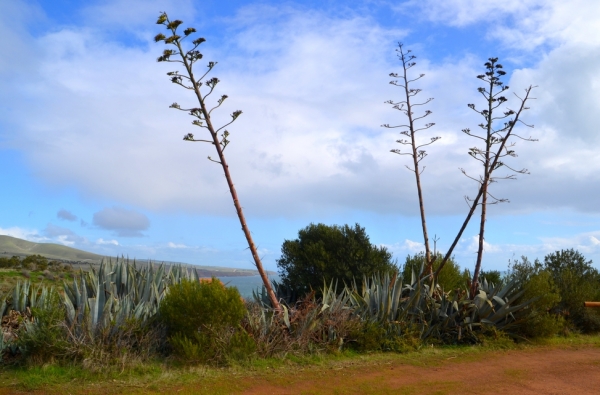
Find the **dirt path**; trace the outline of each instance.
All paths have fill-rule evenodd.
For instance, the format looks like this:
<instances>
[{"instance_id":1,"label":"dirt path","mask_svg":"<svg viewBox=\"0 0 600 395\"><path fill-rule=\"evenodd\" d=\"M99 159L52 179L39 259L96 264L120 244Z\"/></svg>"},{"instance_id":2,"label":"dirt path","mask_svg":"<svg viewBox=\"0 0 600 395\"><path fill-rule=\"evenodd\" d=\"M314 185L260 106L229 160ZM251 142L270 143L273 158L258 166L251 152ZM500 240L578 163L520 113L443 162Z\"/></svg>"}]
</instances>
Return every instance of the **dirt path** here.
<instances>
[{"instance_id":1,"label":"dirt path","mask_svg":"<svg viewBox=\"0 0 600 395\"><path fill-rule=\"evenodd\" d=\"M359 367L350 366L314 373L310 377L303 371L296 376L282 380L271 377L254 378L249 388L241 392L245 394L402 394L576 394L600 394L600 347L583 347L581 348L522 350L490 353L475 361L454 361L452 357L424 366L413 366L399 362L389 362L379 366Z\"/></svg>"},{"instance_id":2,"label":"dirt path","mask_svg":"<svg viewBox=\"0 0 600 395\"><path fill-rule=\"evenodd\" d=\"M77 379L25 388L16 377L0 384L0 395L11 394L85 394L89 395L144 394L248 394L252 395L285 394L400 394L409 395L432 394L500 394L504 395L535 394L579 395L592 394L600 395L600 347L596 344L574 346L538 347L517 350L469 352L448 350L432 350L411 354L388 354L332 360L321 365L291 365L274 368L208 370L199 369L174 373L165 372L165 376L132 381L111 380L87 382Z\"/></svg>"}]
</instances>

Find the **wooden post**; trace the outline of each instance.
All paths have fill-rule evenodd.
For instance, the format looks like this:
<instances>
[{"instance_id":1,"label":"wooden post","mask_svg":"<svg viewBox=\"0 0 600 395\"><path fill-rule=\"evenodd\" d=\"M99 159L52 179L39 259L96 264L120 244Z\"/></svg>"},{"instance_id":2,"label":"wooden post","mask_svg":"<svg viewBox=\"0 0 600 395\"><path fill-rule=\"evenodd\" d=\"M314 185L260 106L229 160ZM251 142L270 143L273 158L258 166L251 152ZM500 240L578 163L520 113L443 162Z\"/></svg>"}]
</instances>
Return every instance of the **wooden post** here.
<instances>
[{"instance_id":1,"label":"wooden post","mask_svg":"<svg viewBox=\"0 0 600 395\"><path fill-rule=\"evenodd\" d=\"M589 302L584 302L584 307L591 307L600 308L600 302L591 302L587 301Z\"/></svg>"}]
</instances>

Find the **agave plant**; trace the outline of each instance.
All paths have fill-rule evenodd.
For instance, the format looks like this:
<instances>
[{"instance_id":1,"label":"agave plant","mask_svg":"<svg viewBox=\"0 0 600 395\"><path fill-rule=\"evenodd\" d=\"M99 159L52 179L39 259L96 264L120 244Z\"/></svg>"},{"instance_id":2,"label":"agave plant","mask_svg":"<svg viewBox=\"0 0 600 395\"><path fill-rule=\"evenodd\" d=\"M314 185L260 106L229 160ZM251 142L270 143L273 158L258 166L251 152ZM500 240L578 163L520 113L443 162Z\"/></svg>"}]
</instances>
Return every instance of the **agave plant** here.
<instances>
[{"instance_id":1,"label":"agave plant","mask_svg":"<svg viewBox=\"0 0 600 395\"><path fill-rule=\"evenodd\" d=\"M2 323L0 327L0 363L6 353L13 355L18 352L19 346L15 341L18 337L18 332L24 328L29 331L32 326L35 318L32 315L32 308L47 308L50 301L50 296L54 291L54 287L47 287L41 284L37 287L33 287L30 281L27 280L23 282L18 281L14 288L10 292L0 299L0 318Z\"/></svg>"},{"instance_id":2,"label":"agave plant","mask_svg":"<svg viewBox=\"0 0 600 395\"><path fill-rule=\"evenodd\" d=\"M259 349L259 353L264 356L271 356L279 352L286 352L290 350L298 350L313 351L328 347L341 348L347 340L352 321L353 312L350 301L351 295L345 290L336 293L337 285L332 282L328 285L324 284L322 291L322 299L316 300L313 293L306 296L291 306L286 303L281 303L282 313L276 312L270 305L269 300L259 293L254 292L255 303L251 305L245 322L246 328L256 339ZM275 292L279 289L276 283L273 283Z\"/></svg>"},{"instance_id":3,"label":"agave plant","mask_svg":"<svg viewBox=\"0 0 600 395\"><path fill-rule=\"evenodd\" d=\"M374 322L399 325L388 325L389 330L395 335L401 334L401 330L408 327L417 328L422 339L433 337L446 341L459 341L469 338L476 341L477 337L474 331L488 325L501 330L506 330L518 322L518 316L531 301L515 305L514 303L524 292L514 290L515 282L496 286L484 280L480 283L477 295L470 297L468 291L454 293L452 297L426 276L416 276L413 271L411 284L401 284L401 280L397 277L375 275L369 280L363 279L362 294L358 294L356 285L353 286L351 302L355 313L363 319Z\"/></svg>"},{"instance_id":4,"label":"agave plant","mask_svg":"<svg viewBox=\"0 0 600 395\"><path fill-rule=\"evenodd\" d=\"M139 265L126 259L118 259L114 262L110 259L103 260L98 268L91 267L90 271L86 272L80 271L79 276L74 277L72 284L64 283L64 292L62 300L66 310L67 322L78 334L86 333L93 338L95 331L109 329L110 334L115 334L126 321L132 319L145 323L157 313L160 302L171 284L179 283L184 279L199 281L199 276L195 270L187 270L180 265L170 266L167 270L164 264L156 266L150 262L144 265Z\"/></svg>"}]
</instances>

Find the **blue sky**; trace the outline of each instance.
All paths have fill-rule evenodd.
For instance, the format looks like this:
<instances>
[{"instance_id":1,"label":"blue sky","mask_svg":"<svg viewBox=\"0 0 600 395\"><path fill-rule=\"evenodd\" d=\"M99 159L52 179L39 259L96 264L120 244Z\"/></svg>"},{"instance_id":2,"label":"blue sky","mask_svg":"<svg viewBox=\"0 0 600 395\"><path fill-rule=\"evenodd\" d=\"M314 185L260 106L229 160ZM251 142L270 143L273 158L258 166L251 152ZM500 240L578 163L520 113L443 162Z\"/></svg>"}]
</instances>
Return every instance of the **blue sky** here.
<instances>
[{"instance_id":1,"label":"blue sky","mask_svg":"<svg viewBox=\"0 0 600 395\"><path fill-rule=\"evenodd\" d=\"M481 104L476 77L489 56L498 57L508 73L504 82L518 95L529 85L538 86L524 119L536 128L521 131L540 141L517 143L513 167L529 169L530 174L492 185L494 193L511 201L490 207L483 269L505 270L509 259L525 255L532 259L565 248L576 248L597 265L600 260L600 159L597 154L600 140L600 5L597 1L511 0L496 3L471 0L421 1L319 1L186 1L182 0L18 1L0 3L0 50L0 181L4 187L0 200L0 233L40 242L55 242L102 254L251 269L252 262L219 166L204 159L212 153L209 145L183 143L183 135L196 132L186 115L168 108L171 103L193 104L190 93L170 83L165 74L173 65L155 62L164 47L151 40L162 28L154 23L161 10L193 27L208 41L201 46L205 59L219 62L212 74L221 80L217 91L230 97L214 120L223 122L234 109L244 112L232 127L227 155L235 184L265 266L274 271L282 242L310 223L362 224L374 243L387 246L400 262L423 247L413 175L404 167L408 158L388 152L397 147L398 130L381 128L382 123L400 124L404 119L384 101L402 99L399 89L389 84L389 73L402 70L394 51L400 41L418 57L414 72L426 74L417 84L423 98L435 97L428 106L434 127L422 135L443 137L429 149L423 181L429 233L439 237L438 249L444 251L453 240L468 210L463 197L476 195L475 185L460 173L462 167L477 175L478 168L467 152L475 143L460 132L465 128L475 129L480 121L466 104ZM464 234L454 254L461 267L472 268L475 258L476 219ZM513 97L506 106L519 103Z\"/></svg>"}]
</instances>

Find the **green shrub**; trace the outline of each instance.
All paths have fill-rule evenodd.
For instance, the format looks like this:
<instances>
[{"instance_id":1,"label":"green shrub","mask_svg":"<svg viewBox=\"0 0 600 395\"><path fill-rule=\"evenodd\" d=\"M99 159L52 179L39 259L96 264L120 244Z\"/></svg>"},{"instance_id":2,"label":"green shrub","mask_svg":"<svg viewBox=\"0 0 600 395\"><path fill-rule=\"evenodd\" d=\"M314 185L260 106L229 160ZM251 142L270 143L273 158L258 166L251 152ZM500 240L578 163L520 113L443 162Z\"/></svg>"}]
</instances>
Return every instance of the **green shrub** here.
<instances>
[{"instance_id":1,"label":"green shrub","mask_svg":"<svg viewBox=\"0 0 600 395\"><path fill-rule=\"evenodd\" d=\"M206 327L218 328L238 325L244 316L246 309L237 288L233 287L226 287L217 279L213 277L212 281L202 281L198 282L185 280L178 284L172 285L162 301L160 307L160 315L170 334L180 333L191 338L196 333Z\"/></svg>"},{"instance_id":2,"label":"green shrub","mask_svg":"<svg viewBox=\"0 0 600 395\"><path fill-rule=\"evenodd\" d=\"M42 271L47 269L48 265L48 259L38 254L28 256L21 261L21 264L23 268Z\"/></svg>"},{"instance_id":3,"label":"green shrub","mask_svg":"<svg viewBox=\"0 0 600 395\"><path fill-rule=\"evenodd\" d=\"M196 332L190 337L177 333L169 338L172 347L178 358L187 362L196 363L208 363L220 365L225 365L235 361L236 362L247 360L256 350L256 343L252 337L245 331L241 329L232 327L216 329L211 328L202 332Z\"/></svg>"},{"instance_id":4,"label":"green shrub","mask_svg":"<svg viewBox=\"0 0 600 395\"><path fill-rule=\"evenodd\" d=\"M592 265L592 261L586 261L585 257L577 251L572 249L557 251L544 257L544 266L549 270L561 296L561 300L555 310L565 315L575 328L584 332L600 332L600 314L583 307L583 301L600 300L600 273Z\"/></svg>"},{"instance_id":5,"label":"green shrub","mask_svg":"<svg viewBox=\"0 0 600 395\"><path fill-rule=\"evenodd\" d=\"M21 265L21 261L19 257L17 256L12 256L11 258L5 257L0 257L0 268L13 268L17 267Z\"/></svg>"},{"instance_id":6,"label":"green shrub","mask_svg":"<svg viewBox=\"0 0 600 395\"><path fill-rule=\"evenodd\" d=\"M486 271L482 270L479 277L482 282L484 278L488 283L492 283L496 285L499 285L504 283L501 272L497 270L492 270Z\"/></svg>"},{"instance_id":7,"label":"green shrub","mask_svg":"<svg viewBox=\"0 0 600 395\"><path fill-rule=\"evenodd\" d=\"M370 321L363 321L361 326L351 333L353 341L350 346L356 350L362 352L376 352L380 351L387 352L405 352L412 351L419 348L422 343L418 330L411 331L404 327L400 327L404 324L394 323L381 323Z\"/></svg>"},{"instance_id":8,"label":"green shrub","mask_svg":"<svg viewBox=\"0 0 600 395\"><path fill-rule=\"evenodd\" d=\"M454 261L454 257L453 257L447 261L438 277L438 283L446 292L453 291L457 289L465 289L467 285L467 282L470 277L466 277L466 272L461 272L458 264ZM416 277L420 273L425 257L424 251L414 255L415 256L408 255L402 269L402 279L404 284L410 284L413 271L414 271ZM443 258L442 254L439 251L436 255L436 261L433 267L435 272L439 266Z\"/></svg>"},{"instance_id":9,"label":"green shrub","mask_svg":"<svg viewBox=\"0 0 600 395\"><path fill-rule=\"evenodd\" d=\"M213 277L211 281L202 281L198 282L185 280L178 284L172 285L160 304L159 317L166 327L170 342L175 355L186 361L193 362L225 364L234 359L238 360L247 358L255 351L255 344L252 338L242 329L240 324L246 313L246 306L236 287L226 287L217 279Z\"/></svg>"},{"instance_id":10,"label":"green shrub","mask_svg":"<svg viewBox=\"0 0 600 395\"><path fill-rule=\"evenodd\" d=\"M285 240L282 246L282 256L277 262L282 283L287 288L297 294L300 298L314 290L319 298L324 282L328 284L334 279L341 287L344 283L350 284L356 279L357 284L361 284L363 276L370 276L376 273L392 272L397 270L397 266L392 260L392 254L384 247L379 247L371 243L364 229L357 224L353 227L347 226L329 226L322 224L311 224L305 228L300 230L296 240Z\"/></svg>"},{"instance_id":11,"label":"green shrub","mask_svg":"<svg viewBox=\"0 0 600 395\"><path fill-rule=\"evenodd\" d=\"M532 263L524 256L519 260L515 260L509 263L509 269L506 277L508 281L514 281L516 285L517 289L523 289L524 293L517 301L518 304L529 300L533 300L527 308L527 312L522 323L517 328L515 332L529 338L537 338L550 337L563 332L565 327L564 316L550 313L558 304L561 300L559 290L554 282L551 272L545 268L537 259Z\"/></svg>"},{"instance_id":12,"label":"green shrub","mask_svg":"<svg viewBox=\"0 0 600 395\"><path fill-rule=\"evenodd\" d=\"M48 298L43 306L32 308L33 322L25 324L19 331L17 344L28 364L42 364L58 360L65 359L70 356L70 345L67 339L66 332L66 327L64 324L65 312L57 292L52 291L48 294Z\"/></svg>"}]
</instances>

